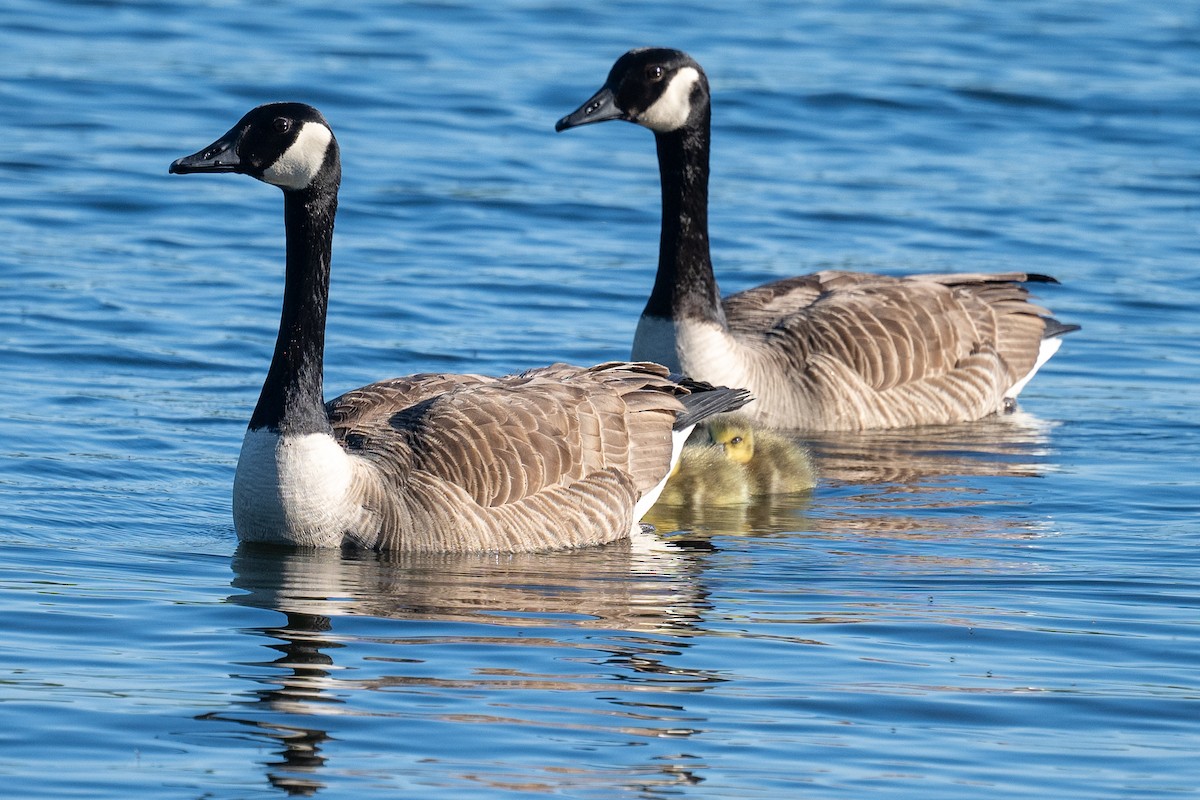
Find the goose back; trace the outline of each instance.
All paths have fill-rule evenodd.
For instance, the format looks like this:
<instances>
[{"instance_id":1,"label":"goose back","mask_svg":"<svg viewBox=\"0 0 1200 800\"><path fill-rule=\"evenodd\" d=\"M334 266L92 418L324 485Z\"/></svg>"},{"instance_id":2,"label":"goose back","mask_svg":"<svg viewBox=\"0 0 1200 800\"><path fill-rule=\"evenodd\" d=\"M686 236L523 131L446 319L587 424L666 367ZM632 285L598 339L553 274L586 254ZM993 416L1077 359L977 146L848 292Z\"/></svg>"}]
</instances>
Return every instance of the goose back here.
<instances>
[{"instance_id":1,"label":"goose back","mask_svg":"<svg viewBox=\"0 0 1200 800\"><path fill-rule=\"evenodd\" d=\"M915 275L901 278L849 272L825 271L771 283L729 296L723 301L729 345L738 351L731 368L681 352L681 368L707 380L738 379L760 398L747 411L759 422L773 427L836 430L901 427L972 420L1005 410L1027 378L1036 368L1046 332L1048 311L1030 301L1029 291L1018 281L1042 280L1022 273Z\"/></svg>"},{"instance_id":2,"label":"goose back","mask_svg":"<svg viewBox=\"0 0 1200 800\"><path fill-rule=\"evenodd\" d=\"M675 421L687 411L688 389L657 365L613 363L586 369L559 364L503 378L440 375L418 376L373 384L343 395L327 404L335 436L351 456L372 464L362 488L365 504L376 511L380 549L517 551L595 545L626 536L634 526L636 501L651 493L671 468L676 442Z\"/></svg>"}]
</instances>

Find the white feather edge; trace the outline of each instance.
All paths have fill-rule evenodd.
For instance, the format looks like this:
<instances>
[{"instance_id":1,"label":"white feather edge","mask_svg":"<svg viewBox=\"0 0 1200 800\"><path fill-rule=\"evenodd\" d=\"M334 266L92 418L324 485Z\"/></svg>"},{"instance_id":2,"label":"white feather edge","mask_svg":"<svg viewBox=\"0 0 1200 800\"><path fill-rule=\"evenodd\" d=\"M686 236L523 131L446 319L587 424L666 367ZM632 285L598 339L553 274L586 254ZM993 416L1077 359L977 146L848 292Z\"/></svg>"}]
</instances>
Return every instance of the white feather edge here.
<instances>
[{"instance_id":1,"label":"white feather edge","mask_svg":"<svg viewBox=\"0 0 1200 800\"><path fill-rule=\"evenodd\" d=\"M655 503L656 503L680 458L684 444L695 426L691 425L683 429L672 431L672 452L670 466L666 474L660 482L637 501L634 510L634 522L631 535L639 534L641 530L640 521Z\"/></svg>"},{"instance_id":2,"label":"white feather edge","mask_svg":"<svg viewBox=\"0 0 1200 800\"><path fill-rule=\"evenodd\" d=\"M1039 370L1061 347L1062 340L1059 336L1041 340L1037 358L1034 366L1026 375L1015 383L1005 394L1005 398L1015 399Z\"/></svg>"}]
</instances>

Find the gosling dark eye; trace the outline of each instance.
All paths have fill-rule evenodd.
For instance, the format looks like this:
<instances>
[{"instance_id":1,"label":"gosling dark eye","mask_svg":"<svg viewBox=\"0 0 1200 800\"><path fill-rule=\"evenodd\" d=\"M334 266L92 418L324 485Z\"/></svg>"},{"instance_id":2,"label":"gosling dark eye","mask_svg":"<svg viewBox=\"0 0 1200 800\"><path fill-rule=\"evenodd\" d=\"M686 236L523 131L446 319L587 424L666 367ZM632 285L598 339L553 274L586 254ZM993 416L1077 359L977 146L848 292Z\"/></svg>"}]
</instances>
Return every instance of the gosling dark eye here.
<instances>
[{"instance_id":1,"label":"gosling dark eye","mask_svg":"<svg viewBox=\"0 0 1200 800\"><path fill-rule=\"evenodd\" d=\"M735 436L730 440L732 445L737 445L743 442L743 437L739 436Z\"/></svg>"},{"instance_id":2,"label":"gosling dark eye","mask_svg":"<svg viewBox=\"0 0 1200 800\"><path fill-rule=\"evenodd\" d=\"M289 132L292 125L292 120L284 117L278 117L273 120L272 126L275 132L281 134Z\"/></svg>"},{"instance_id":3,"label":"gosling dark eye","mask_svg":"<svg viewBox=\"0 0 1200 800\"><path fill-rule=\"evenodd\" d=\"M660 65L651 65L645 69L645 75L648 80L652 82L657 82L661 81L665 73L664 68Z\"/></svg>"}]
</instances>

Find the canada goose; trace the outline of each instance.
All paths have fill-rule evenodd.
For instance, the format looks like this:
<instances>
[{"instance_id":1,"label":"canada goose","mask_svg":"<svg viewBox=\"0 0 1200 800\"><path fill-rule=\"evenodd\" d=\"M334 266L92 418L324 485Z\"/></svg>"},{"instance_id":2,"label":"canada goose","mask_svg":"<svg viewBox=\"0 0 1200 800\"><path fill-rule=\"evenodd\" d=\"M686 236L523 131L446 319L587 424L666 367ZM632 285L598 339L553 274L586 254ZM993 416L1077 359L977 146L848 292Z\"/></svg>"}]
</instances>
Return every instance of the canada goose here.
<instances>
[{"instance_id":1,"label":"canada goose","mask_svg":"<svg viewBox=\"0 0 1200 800\"><path fill-rule=\"evenodd\" d=\"M688 443L683 449L681 455L657 501L658 504L670 506L723 506L743 504L749 501L751 494L747 471L744 465L728 457L726 449L704 441L697 444Z\"/></svg>"},{"instance_id":2,"label":"canada goose","mask_svg":"<svg viewBox=\"0 0 1200 800\"><path fill-rule=\"evenodd\" d=\"M756 426L744 414L724 414L709 419L704 425L715 449L722 449L728 461L744 466L751 492L755 496L793 493L811 490L817 484L810 454L797 442L776 432Z\"/></svg>"},{"instance_id":3,"label":"canada goose","mask_svg":"<svg viewBox=\"0 0 1200 800\"><path fill-rule=\"evenodd\" d=\"M422 374L374 383L323 403L323 353L333 231L341 171L338 145L324 117L313 107L296 103L275 103L252 109L226 134L201 151L172 162L170 173L240 172L283 189L286 236L286 273L281 321L273 358L241 448L233 489L234 523L240 540L322 547L352 545L383 550L466 551L523 551L588 546L628 537L655 499L689 431L699 420L747 401L743 391L681 383L657 365L609 363L586 369L558 364L499 379L473 375Z\"/></svg>"},{"instance_id":4,"label":"canada goose","mask_svg":"<svg viewBox=\"0 0 1200 800\"><path fill-rule=\"evenodd\" d=\"M1058 337L1079 327L1060 323L1030 301L1020 282L1055 282L1051 277L1023 273L916 275L900 278L829 270L782 280L721 298L710 261L707 218L710 135L710 94L706 74L695 60L677 49L634 49L616 60L603 87L575 111L557 122L556 131L616 118L642 125L655 133L662 188L662 223L657 278L634 335L632 359L655 361L702 381L748 388L756 399L743 410L759 423L778 428L818 430L855 430L971 421L1013 407L1018 393L1062 342Z\"/></svg>"}]
</instances>

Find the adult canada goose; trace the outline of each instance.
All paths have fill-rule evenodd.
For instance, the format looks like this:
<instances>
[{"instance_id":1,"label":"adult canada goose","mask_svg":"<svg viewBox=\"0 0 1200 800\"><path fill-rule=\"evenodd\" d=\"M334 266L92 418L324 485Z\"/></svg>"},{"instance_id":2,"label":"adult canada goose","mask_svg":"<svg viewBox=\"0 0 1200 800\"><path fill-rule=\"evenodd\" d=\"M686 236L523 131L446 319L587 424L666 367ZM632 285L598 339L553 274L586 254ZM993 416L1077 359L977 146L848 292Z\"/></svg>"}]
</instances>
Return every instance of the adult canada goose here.
<instances>
[{"instance_id":1,"label":"adult canada goose","mask_svg":"<svg viewBox=\"0 0 1200 800\"><path fill-rule=\"evenodd\" d=\"M726 450L709 442L706 438L698 443L689 443L683 449L679 459L657 501L659 505L674 506L723 506L743 504L749 501L751 494L751 487L745 466L729 457Z\"/></svg>"},{"instance_id":2,"label":"adult canada goose","mask_svg":"<svg viewBox=\"0 0 1200 800\"><path fill-rule=\"evenodd\" d=\"M793 493L811 490L817 482L811 456L798 442L784 435L756 426L745 414L724 414L707 420L704 426L714 449L720 448L728 460L743 467L747 475L750 492L756 496Z\"/></svg>"},{"instance_id":3,"label":"adult canada goose","mask_svg":"<svg viewBox=\"0 0 1200 800\"><path fill-rule=\"evenodd\" d=\"M638 123L655 133L662 188L662 224L657 278L635 334L631 358L659 362L702 381L748 388L756 399L744 409L759 423L780 428L820 430L856 430L971 421L1013 407L1018 393L1062 343L1058 337L1078 327L1053 320L1045 309L1031 303L1020 281L1053 282L1052 278L1024 273L920 275L899 278L829 270L782 280L721 298L710 261L707 218L710 135L710 92L705 72L689 55L672 49L631 50L616 61L603 87L575 111L557 122L556 131L612 119Z\"/></svg>"},{"instance_id":4,"label":"adult canada goose","mask_svg":"<svg viewBox=\"0 0 1200 800\"><path fill-rule=\"evenodd\" d=\"M333 230L341 171L338 145L324 117L312 106L278 102L253 109L212 145L172 163L170 173L239 172L282 188L286 231L286 273L281 322L272 362L242 445L233 490L234 523L240 540L322 547L353 545L384 550L467 551L523 551L595 545L629 536L656 497L687 434L698 420L746 402L745 392L678 382L658 365L609 363L588 369L555 365L504 378L440 374L415 375L371 384L323 403L323 354Z\"/></svg>"}]
</instances>

